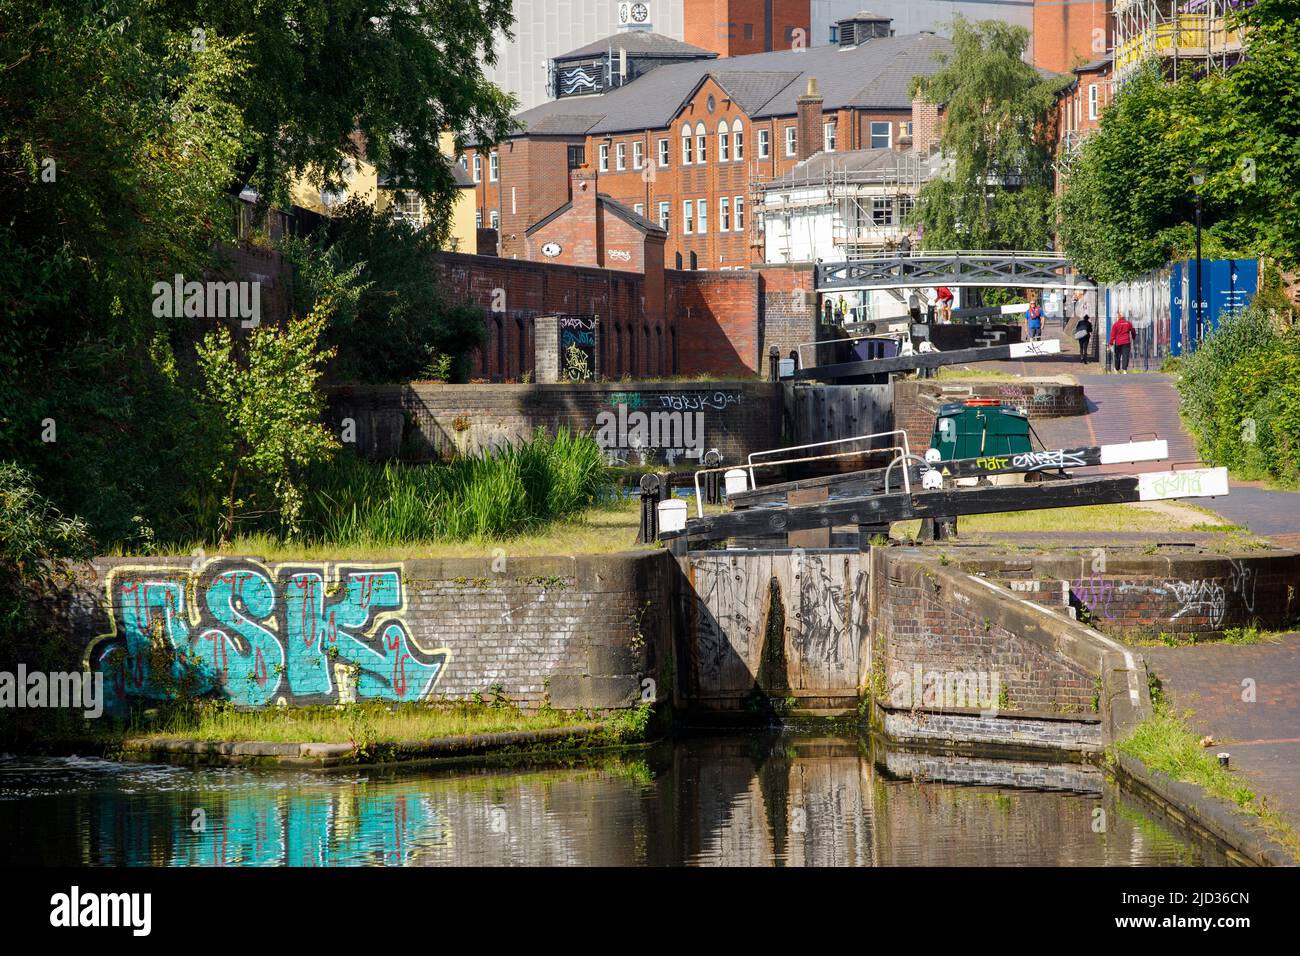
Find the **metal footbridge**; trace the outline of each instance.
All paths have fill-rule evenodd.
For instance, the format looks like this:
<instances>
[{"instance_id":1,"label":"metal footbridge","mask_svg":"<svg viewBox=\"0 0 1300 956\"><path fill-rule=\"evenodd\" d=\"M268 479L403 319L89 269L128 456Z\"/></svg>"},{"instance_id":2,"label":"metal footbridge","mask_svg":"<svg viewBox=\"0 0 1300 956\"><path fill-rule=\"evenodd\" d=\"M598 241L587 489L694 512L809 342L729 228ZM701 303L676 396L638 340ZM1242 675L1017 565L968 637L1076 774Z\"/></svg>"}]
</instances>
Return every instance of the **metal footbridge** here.
<instances>
[{"instance_id":1,"label":"metal footbridge","mask_svg":"<svg viewBox=\"0 0 1300 956\"><path fill-rule=\"evenodd\" d=\"M947 251L883 252L842 262L818 262L815 272L815 287L818 292L926 287L995 287L1093 290L1096 284L1078 273L1070 259L1054 252L995 250L951 250Z\"/></svg>"}]
</instances>

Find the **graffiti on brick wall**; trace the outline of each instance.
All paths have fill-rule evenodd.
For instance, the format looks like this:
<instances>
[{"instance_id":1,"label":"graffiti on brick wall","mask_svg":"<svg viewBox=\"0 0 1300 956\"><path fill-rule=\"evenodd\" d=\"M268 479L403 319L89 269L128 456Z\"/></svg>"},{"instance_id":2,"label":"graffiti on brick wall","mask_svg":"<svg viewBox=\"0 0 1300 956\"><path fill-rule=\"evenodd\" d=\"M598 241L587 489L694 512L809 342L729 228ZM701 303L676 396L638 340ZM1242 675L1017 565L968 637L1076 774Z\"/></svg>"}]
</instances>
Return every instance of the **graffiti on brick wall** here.
<instances>
[{"instance_id":1,"label":"graffiti on brick wall","mask_svg":"<svg viewBox=\"0 0 1300 956\"><path fill-rule=\"evenodd\" d=\"M1167 580L1160 583L1114 582L1097 574L1071 581L1070 590L1076 600L1095 618L1114 620L1116 605L1159 598L1171 611L1167 618L1170 623L1191 619L1205 619L1211 629L1219 629L1234 609L1240 609L1243 617L1256 613L1257 570L1239 559L1230 559L1227 578L1199 578Z\"/></svg>"},{"instance_id":2,"label":"graffiti on brick wall","mask_svg":"<svg viewBox=\"0 0 1300 956\"><path fill-rule=\"evenodd\" d=\"M106 707L120 711L128 702L171 700L183 694L224 698L244 707L280 704L344 703L356 700L414 701L429 697L450 658L450 651L416 642L405 621L406 599L402 565L294 563L269 567L245 558L217 558L193 567L128 566L113 568L106 579L106 606L111 630L92 641L85 652L85 667L105 674Z\"/></svg>"},{"instance_id":3,"label":"graffiti on brick wall","mask_svg":"<svg viewBox=\"0 0 1300 956\"><path fill-rule=\"evenodd\" d=\"M719 390L713 392L673 393L660 395L659 400L661 407L675 411L726 410L729 406L741 404L743 396L740 392L727 392Z\"/></svg>"}]
</instances>

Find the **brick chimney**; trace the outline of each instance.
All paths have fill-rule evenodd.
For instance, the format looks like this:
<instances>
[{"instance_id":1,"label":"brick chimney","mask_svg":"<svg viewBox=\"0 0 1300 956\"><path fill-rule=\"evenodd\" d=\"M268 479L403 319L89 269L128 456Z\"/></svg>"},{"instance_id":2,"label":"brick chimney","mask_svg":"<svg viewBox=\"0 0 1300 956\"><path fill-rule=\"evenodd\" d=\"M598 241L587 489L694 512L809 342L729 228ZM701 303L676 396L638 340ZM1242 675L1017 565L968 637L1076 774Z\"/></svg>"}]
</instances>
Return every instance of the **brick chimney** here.
<instances>
[{"instance_id":1,"label":"brick chimney","mask_svg":"<svg viewBox=\"0 0 1300 956\"><path fill-rule=\"evenodd\" d=\"M917 93L912 102L912 115L913 131L912 144L917 153L923 156L928 156L939 147L941 134L938 107Z\"/></svg>"},{"instance_id":2,"label":"brick chimney","mask_svg":"<svg viewBox=\"0 0 1300 956\"><path fill-rule=\"evenodd\" d=\"M824 99L817 89L817 80L810 76L805 93L797 97L797 160L800 162L822 150L822 110Z\"/></svg>"},{"instance_id":3,"label":"brick chimney","mask_svg":"<svg viewBox=\"0 0 1300 956\"><path fill-rule=\"evenodd\" d=\"M565 218L569 225L567 239L571 251L564 261L579 265L598 266L600 244L598 213L598 174L591 166L585 165L573 169L570 176L570 198L572 208Z\"/></svg>"}]
</instances>

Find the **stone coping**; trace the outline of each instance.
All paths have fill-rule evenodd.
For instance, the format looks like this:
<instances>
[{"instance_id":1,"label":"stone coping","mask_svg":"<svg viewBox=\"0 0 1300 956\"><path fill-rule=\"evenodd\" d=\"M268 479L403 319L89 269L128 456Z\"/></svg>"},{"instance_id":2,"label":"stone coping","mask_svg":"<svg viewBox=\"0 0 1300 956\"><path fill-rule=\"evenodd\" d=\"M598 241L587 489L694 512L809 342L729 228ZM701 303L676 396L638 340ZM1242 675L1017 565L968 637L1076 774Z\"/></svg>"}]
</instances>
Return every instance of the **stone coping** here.
<instances>
[{"instance_id":1,"label":"stone coping","mask_svg":"<svg viewBox=\"0 0 1300 956\"><path fill-rule=\"evenodd\" d=\"M204 741L181 738L134 738L124 742L122 751L129 756L147 756L153 758L183 758L221 764L266 763L296 767L326 767L377 762L355 758L355 749L351 743L239 741ZM374 745L391 753L393 760L404 760L484 756L505 748L571 741L577 746L586 744L608 732L607 724L590 723L563 727L451 736L407 741L379 742Z\"/></svg>"}]
</instances>

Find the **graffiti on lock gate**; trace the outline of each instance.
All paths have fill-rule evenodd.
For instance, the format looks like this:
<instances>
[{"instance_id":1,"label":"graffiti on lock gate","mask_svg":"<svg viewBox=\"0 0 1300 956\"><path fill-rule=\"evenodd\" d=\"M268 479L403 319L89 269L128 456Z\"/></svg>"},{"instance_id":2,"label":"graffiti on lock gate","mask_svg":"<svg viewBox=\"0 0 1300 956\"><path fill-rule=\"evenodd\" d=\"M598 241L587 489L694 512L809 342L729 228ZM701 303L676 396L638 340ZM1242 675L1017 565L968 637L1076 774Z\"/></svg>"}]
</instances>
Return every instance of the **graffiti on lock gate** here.
<instances>
[{"instance_id":1,"label":"graffiti on lock gate","mask_svg":"<svg viewBox=\"0 0 1300 956\"><path fill-rule=\"evenodd\" d=\"M269 566L244 558L217 558L197 567L113 567L106 581L106 608L112 629L89 644L83 663L88 670L104 672L106 707L119 711L130 701L160 701L187 695L223 698L243 706L331 704L360 700L415 701L429 697L451 656L449 650L415 638L408 627L402 564L358 565L302 562Z\"/></svg>"}]
</instances>

